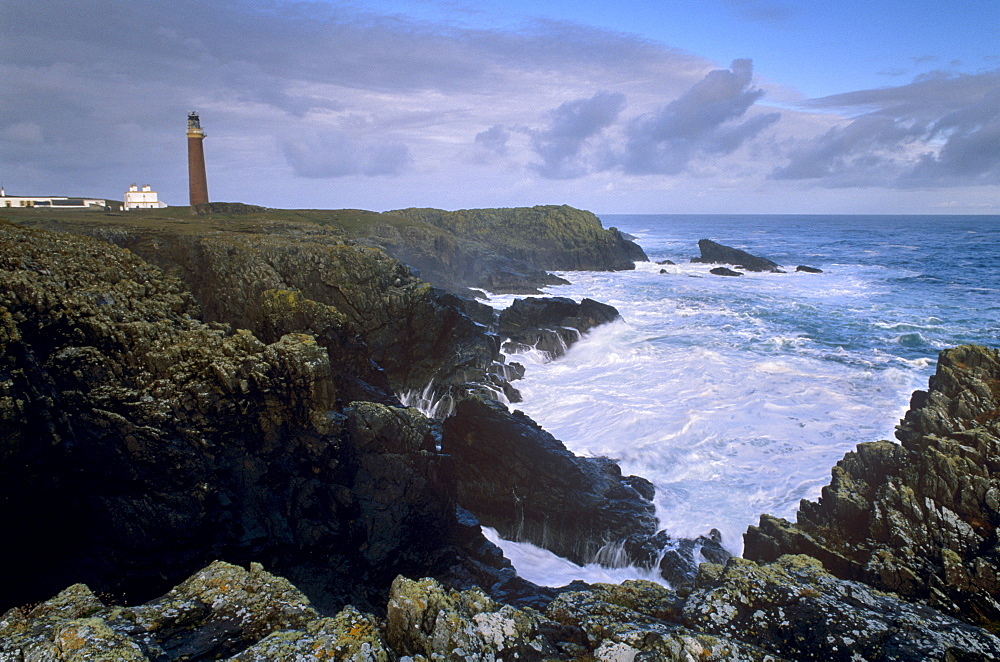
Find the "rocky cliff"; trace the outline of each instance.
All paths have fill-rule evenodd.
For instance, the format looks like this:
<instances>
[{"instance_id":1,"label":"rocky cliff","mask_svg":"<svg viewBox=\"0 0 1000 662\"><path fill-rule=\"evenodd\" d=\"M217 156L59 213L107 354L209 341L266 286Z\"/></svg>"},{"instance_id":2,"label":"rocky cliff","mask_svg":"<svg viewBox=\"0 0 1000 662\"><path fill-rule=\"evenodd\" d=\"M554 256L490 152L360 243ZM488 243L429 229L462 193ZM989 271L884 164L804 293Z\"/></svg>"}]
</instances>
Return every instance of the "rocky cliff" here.
<instances>
[{"instance_id":1,"label":"rocky cliff","mask_svg":"<svg viewBox=\"0 0 1000 662\"><path fill-rule=\"evenodd\" d=\"M914 599L996 631L1000 630L1000 557L997 532L1000 525L1000 355L996 350L966 346L943 352L928 390L915 392L908 412L896 431L901 444L884 441L862 444L838 463L818 502L802 501L795 524L765 515L745 536L745 557L767 562L787 553L808 554L820 560L828 571L841 578L858 581Z\"/></svg>"},{"instance_id":2,"label":"rocky cliff","mask_svg":"<svg viewBox=\"0 0 1000 662\"><path fill-rule=\"evenodd\" d=\"M470 259L453 250L442 251L443 246L435 246L434 253L448 261L444 269L437 267L432 270L465 274L472 287L480 287L496 292L519 293L535 293L533 289L548 283L532 274L536 271L611 270L633 270L635 262L649 260L642 249L614 228L604 229L595 214L567 206L550 206L526 208L484 209L449 211L433 209L408 209L391 211L386 214L446 231L457 242L465 242L474 249ZM505 269L498 266L505 263L510 265Z\"/></svg>"},{"instance_id":3,"label":"rocky cliff","mask_svg":"<svg viewBox=\"0 0 1000 662\"><path fill-rule=\"evenodd\" d=\"M537 599L478 532L478 522L458 505L455 459L440 453L441 424L401 405L395 394L430 384L461 398L513 391L505 379L498 339L465 312L493 324L494 312L427 286L378 250L351 244L314 224L216 226L184 219L179 227L147 227L133 221L75 227L120 246L78 236L0 225L0 437L4 463L0 470L0 526L25 533L23 542L0 551L0 560L22 570L0 593L4 605L35 599L70 582L87 582L99 591L136 599L147 597L212 559L263 563L296 581L323 609L349 602L378 609L393 577L400 572L448 577L457 586L486 583L498 595ZM583 495L593 488L585 481L573 487ZM529 504L536 512L546 507L541 500Z\"/></svg>"},{"instance_id":4,"label":"rocky cliff","mask_svg":"<svg viewBox=\"0 0 1000 662\"><path fill-rule=\"evenodd\" d=\"M398 404L393 390L432 377L474 392L486 382L497 344L472 317L477 309L411 279L403 265L320 228L293 223L262 233L257 223L221 229L186 220L181 228L96 225L89 231L122 245L0 224L0 529L10 533L0 559L9 571L0 592L4 606L29 603L0 617L0 660L152 659L483 659L926 660L975 660L1000 658L996 627L1000 357L995 350L967 346L943 353L928 391L916 393L898 434L901 443L865 443L839 463L819 503L803 502L796 525L766 516L747 533L746 560L715 556L670 589L643 581L546 592L518 581L461 504L585 560L595 540L621 538L642 551L653 540L649 484L604 461L575 458L530 421L481 398L467 397L444 426ZM452 354L411 369L401 339Z\"/></svg>"},{"instance_id":5,"label":"rocky cliff","mask_svg":"<svg viewBox=\"0 0 1000 662\"><path fill-rule=\"evenodd\" d=\"M355 356L330 352L316 340L359 342L342 334L346 316L333 309L280 290L263 290L283 316L305 310L317 336L292 331L266 342L248 331L199 321L198 305L181 283L131 253L94 240L28 230L0 224L0 474L0 529L17 533L18 544L2 546L0 563L19 570L4 585L5 604L33 599L68 581L85 581L109 593L145 597L213 558L265 562L300 582L319 602L369 604L403 566L419 573L443 571L456 558L448 540L459 533L449 459L436 452L439 431L417 411L399 407L380 372ZM225 243L210 248L225 255Z\"/></svg>"}]
</instances>

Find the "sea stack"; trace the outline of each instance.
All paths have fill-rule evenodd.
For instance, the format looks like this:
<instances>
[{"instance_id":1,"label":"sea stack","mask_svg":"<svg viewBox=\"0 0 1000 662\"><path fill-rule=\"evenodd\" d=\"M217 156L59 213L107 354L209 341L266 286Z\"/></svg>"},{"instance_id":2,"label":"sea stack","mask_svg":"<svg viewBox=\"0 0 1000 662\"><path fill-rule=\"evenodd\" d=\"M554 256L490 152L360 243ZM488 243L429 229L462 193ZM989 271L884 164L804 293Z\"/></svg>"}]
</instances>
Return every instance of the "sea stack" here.
<instances>
[{"instance_id":1,"label":"sea stack","mask_svg":"<svg viewBox=\"0 0 1000 662\"><path fill-rule=\"evenodd\" d=\"M203 145L203 141L206 135L200 125L200 119L197 111L191 111L188 116L188 126L187 130L188 146L189 187L190 207L200 204L205 204L209 202Z\"/></svg>"}]
</instances>

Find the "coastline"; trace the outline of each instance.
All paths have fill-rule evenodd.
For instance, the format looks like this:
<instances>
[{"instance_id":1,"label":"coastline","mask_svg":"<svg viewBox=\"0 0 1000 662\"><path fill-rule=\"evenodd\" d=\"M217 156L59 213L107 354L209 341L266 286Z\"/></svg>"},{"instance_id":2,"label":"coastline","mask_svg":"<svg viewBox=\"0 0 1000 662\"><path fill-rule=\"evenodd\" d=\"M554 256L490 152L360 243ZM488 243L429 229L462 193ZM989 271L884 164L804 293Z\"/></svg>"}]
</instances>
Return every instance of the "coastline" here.
<instances>
[{"instance_id":1,"label":"coastline","mask_svg":"<svg viewBox=\"0 0 1000 662\"><path fill-rule=\"evenodd\" d=\"M482 316L483 310L436 293L379 253L352 246L326 231L302 224L282 226L282 233L258 235L252 243L214 231L205 236L100 228L94 231L129 249L128 253L95 242L7 228L6 274L11 283L7 294L4 343L18 351L8 351L6 403L39 399L38 383L62 399L70 394L93 412L111 412L98 427L108 434L77 430L90 413L70 427L56 414L48 419L65 447L99 448L113 440L121 469L134 472L137 461L156 466L161 449L144 440L154 426L190 446L171 449L194 462L209 454L217 465L225 447L241 439L253 439L255 446L234 446L236 452L269 459L257 468L236 471L243 493L221 490L206 525L241 499L261 503L257 489L267 483L272 498L285 498L266 465L273 462L295 480L319 467L330 482L350 492L328 496L345 518L355 517L356 529L322 531L331 524L313 516L311 529L294 531L301 523L276 519L268 506L256 506L242 514L242 539L219 540L206 551L228 555L242 563L258 563L264 558L289 569L292 581L306 580L302 588L315 595L316 552L338 549L355 573L343 580L383 582L384 589L358 592L351 600L378 611L388 595L388 630L370 620L373 646L382 646L388 659L397 654L431 654L442 640L452 641L450 653L460 648L455 635L410 639L399 634L414 613L412 592L437 599L442 610L453 609L458 623L483 622L484 613L518 624L497 650L533 650L542 657L564 660L588 651L603 660L616 651L664 650L695 645L712 659L763 659L766 654L786 656L797 650L830 651L820 624L805 620L817 633L807 641L792 641L764 627L758 616L718 620L738 594L757 602L768 620L767 596L743 588L754 577L787 591L816 591L800 595L800 600L815 599L847 620L873 617L843 601L843 592L870 590L856 583L870 580L863 573L844 576L835 568L821 569L817 562L778 555L761 565L738 559L702 565L684 592L635 583L616 588L599 587L532 598L546 614L543 620L533 612L465 593L453 593L427 582L412 584L393 579L396 574L435 570L454 587L470 591L475 582L498 595L512 595L512 571L496 558L496 549L472 531L473 523L456 519L452 460L435 452L440 433L435 423L395 409L394 392L435 382L465 389L470 382L496 386L507 377L491 371L498 355L496 341L490 340L466 310ZM1000 651L997 639L956 619L972 619L969 609L934 603L951 615L926 616L901 599L891 598L897 619L916 619L933 633L928 655L950 650ZM230 652L253 660L253 649L272 645L267 635L291 629L299 646L315 640L328 624L312 625L319 615L302 606L303 618L270 618L241 623ZM965 350L965 356L985 356L975 367L984 371L959 389L978 393L977 412L961 410L962 430L983 429L977 443L996 443L995 418L976 419L996 408L995 358L979 350ZM4 617L5 646L43 646L83 623L40 624L41 611L15 610ZM75 590L70 620L100 620L113 635L105 638L123 647L131 640L140 652L153 660L153 643L127 639L119 618L138 618L99 604L81 590ZM187 417L189 428L171 430L156 408L136 408L149 375L162 391L164 378L184 396L168 406ZM25 460L38 450L25 435L16 406L6 407L8 451ZM63 347L44 345L25 329L45 329L50 339L61 338L56 310L90 336L84 344L70 332ZM243 585L261 580L270 586L279 581L252 565L249 576L237 568L216 567L211 571ZM231 397L243 403L241 417L251 412L258 427L218 417ZM609 604L626 610L591 633L584 624L584 614L606 613ZM108 365L139 366L142 370L111 375L101 371L102 360L78 348L100 347ZM326 501L317 483L307 500L298 486L297 506L304 515ZM37 507L28 475L14 485L24 506ZM283 550L261 553L276 531L291 524ZM167 277L135 256L145 253L160 255L160 267L183 278L186 283ZM488 633L481 629L466 636L465 646L487 646ZM184 574L173 571L174 583L196 569L197 557L189 556L175 566L190 566ZM386 479L399 488L403 501L379 493ZM871 627L871 637L856 640L857 646L887 645ZM227 420L230 431L189 433L202 425L217 426ZM427 530L436 531L447 544L428 550ZM291 447L306 453L292 463L277 459ZM85 484L59 484L56 476L56 494L89 487ZM287 541L297 544L298 568L288 562ZM353 545L363 545L361 557L370 568L358 574L359 564ZM60 294L59 283L78 282L76 293ZM461 571L449 566L442 556L463 557ZM245 518L253 511L264 533L254 531ZM197 502L197 482L180 487ZM101 391L108 379L118 380L120 391ZM942 362L950 369L970 363L968 358ZM25 567L30 551L7 562ZM934 582L955 583L953 573L934 577ZM60 464L50 455L40 458L50 470ZM322 265L320 271L303 272L294 265ZM72 260L82 260L91 275L84 277ZM174 563L185 554L183 543L173 549ZM103 399L96 409L85 400L100 393ZM994 518L992 511L980 510L966 516ZM275 614L276 602L260 606L264 614ZM553 636L549 620L568 630ZM44 416L31 429L45 435ZM369 618L339 611L341 620ZM50 578L70 584L71 572ZM101 576L100 568L80 566L95 577ZM635 648L641 631L648 649ZM958 435L956 445L971 443L968 435ZM836 634L838 645L851 649L841 634ZM89 623L92 632L106 632L96 623ZM207 384L211 399L199 401ZM990 597L988 587L970 589ZM425 356L434 356L440 364L428 365ZM156 556L161 574L166 556ZM207 615L200 628L219 616ZM204 316L216 318L207 324L197 321ZM964 643L948 632L962 632ZM131 426L124 433L119 417ZM918 445L923 431L910 440ZM980 502L988 504L985 488ZM795 618L809 619L805 610Z\"/></svg>"}]
</instances>

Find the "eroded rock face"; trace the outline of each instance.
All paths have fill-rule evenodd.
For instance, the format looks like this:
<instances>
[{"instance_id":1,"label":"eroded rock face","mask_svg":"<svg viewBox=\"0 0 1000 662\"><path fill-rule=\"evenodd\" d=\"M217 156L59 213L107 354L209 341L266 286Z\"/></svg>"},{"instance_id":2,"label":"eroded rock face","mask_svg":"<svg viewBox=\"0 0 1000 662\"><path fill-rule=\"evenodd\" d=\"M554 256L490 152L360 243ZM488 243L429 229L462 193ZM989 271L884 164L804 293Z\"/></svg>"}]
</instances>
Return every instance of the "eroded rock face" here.
<instances>
[{"instance_id":1,"label":"eroded rock face","mask_svg":"<svg viewBox=\"0 0 1000 662\"><path fill-rule=\"evenodd\" d=\"M601 547L632 535L650 536L657 531L653 503L633 485L640 480L647 495L652 487L647 481L634 477L623 477L619 467L607 458L578 458L562 444L521 412L509 413L503 405L494 401L470 399L459 403L455 415L444 422L442 450L454 458L459 503L477 516L483 524L495 528L507 539L530 541L578 563L591 562Z\"/></svg>"},{"instance_id":2,"label":"eroded rock face","mask_svg":"<svg viewBox=\"0 0 1000 662\"><path fill-rule=\"evenodd\" d=\"M135 600L154 594L217 556L239 562L262 561L286 574L324 606L380 604L396 573L432 574L456 562L454 485L447 458L438 453L439 433L418 411L385 404L393 396L382 392L382 402L342 403L353 387L337 374L328 351L309 334L289 333L268 344L249 332L197 321L198 308L181 283L130 253L99 241L0 225L0 529L17 532L18 544L0 547L0 564L16 569L0 590L3 605L26 602L78 581ZM341 318L325 307L312 317L334 329Z\"/></svg>"},{"instance_id":3,"label":"eroded rock face","mask_svg":"<svg viewBox=\"0 0 1000 662\"><path fill-rule=\"evenodd\" d=\"M701 254L699 258L693 258L692 262L716 264L728 264L740 267L747 271L760 272L780 272L780 266L771 260L751 255L745 251L720 244L708 239L701 239L698 243Z\"/></svg>"},{"instance_id":4,"label":"eroded rock face","mask_svg":"<svg viewBox=\"0 0 1000 662\"><path fill-rule=\"evenodd\" d=\"M422 222L449 231L453 236L472 239L506 258L523 262L541 270L634 270L634 262L649 260L642 249L615 228L604 229L594 213L565 206L546 205L527 208L477 209L450 211L431 209L404 209L385 213Z\"/></svg>"},{"instance_id":5,"label":"eroded rock face","mask_svg":"<svg viewBox=\"0 0 1000 662\"><path fill-rule=\"evenodd\" d=\"M586 298L579 303L564 297L540 297L516 300L499 314L499 334L509 340L504 345L505 351L515 353L534 348L547 353L552 358L558 358L585 333L595 327L615 321L621 317L614 307Z\"/></svg>"},{"instance_id":6,"label":"eroded rock face","mask_svg":"<svg viewBox=\"0 0 1000 662\"><path fill-rule=\"evenodd\" d=\"M273 342L289 331L313 335L328 351L345 394L343 405L355 399L389 402L393 393L424 389L430 383L443 394L459 397L470 385L484 384L501 391L509 387L495 366L503 363L498 339L491 336L465 312L472 306L417 279L406 266L378 249L346 242L337 232L313 223L257 222L229 231L223 223L218 228L165 230L126 225L47 224L55 228L84 233L125 248L180 279L195 298L203 319L249 330L264 342Z\"/></svg>"},{"instance_id":7,"label":"eroded rock face","mask_svg":"<svg viewBox=\"0 0 1000 662\"><path fill-rule=\"evenodd\" d=\"M942 352L928 391L914 393L910 409L896 431L902 446L886 441L862 444L835 466L831 484L824 488L819 503L803 501L795 524L765 515L745 536L745 557L768 562L787 552L814 555L833 574L908 596L993 629L1000 620L1000 564L998 556L997 528L1000 522L1000 358L997 351L968 345Z\"/></svg>"}]
</instances>

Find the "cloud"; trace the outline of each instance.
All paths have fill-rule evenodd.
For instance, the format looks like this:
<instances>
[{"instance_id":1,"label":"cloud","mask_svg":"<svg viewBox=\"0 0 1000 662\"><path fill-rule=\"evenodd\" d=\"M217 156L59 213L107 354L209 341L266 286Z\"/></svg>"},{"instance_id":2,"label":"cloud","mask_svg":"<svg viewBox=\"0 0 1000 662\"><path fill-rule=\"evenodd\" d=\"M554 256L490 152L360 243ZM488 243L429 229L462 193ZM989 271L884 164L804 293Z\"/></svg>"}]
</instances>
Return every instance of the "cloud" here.
<instances>
[{"instance_id":1,"label":"cloud","mask_svg":"<svg viewBox=\"0 0 1000 662\"><path fill-rule=\"evenodd\" d=\"M408 147L404 144L393 140L365 142L354 140L343 131L315 132L307 138L297 136L283 140L282 149L289 164L299 176L310 178L333 178L361 174L367 176L393 176L402 174L412 161Z\"/></svg>"},{"instance_id":2,"label":"cloud","mask_svg":"<svg viewBox=\"0 0 1000 662\"><path fill-rule=\"evenodd\" d=\"M812 140L804 141L791 151L788 163L772 172L773 179L810 180L825 187L856 186L932 187L1000 183L1000 70L972 75L953 75L937 72L921 76L909 85L837 95L811 101L813 107L863 111L860 115Z\"/></svg>"},{"instance_id":3,"label":"cloud","mask_svg":"<svg viewBox=\"0 0 1000 662\"><path fill-rule=\"evenodd\" d=\"M482 166L493 164L505 158L509 152L510 131L504 126L498 124L476 134L471 150L465 154L464 160L469 163Z\"/></svg>"},{"instance_id":4,"label":"cloud","mask_svg":"<svg viewBox=\"0 0 1000 662\"><path fill-rule=\"evenodd\" d=\"M548 127L540 131L533 132L532 143L537 154L543 159L537 170L542 176L554 179L574 178L586 173L589 167L579 159L581 150L589 139L599 134L616 120L625 105L625 95L601 90L588 99L581 99L565 102L551 112L551 121Z\"/></svg>"},{"instance_id":5,"label":"cloud","mask_svg":"<svg viewBox=\"0 0 1000 662\"><path fill-rule=\"evenodd\" d=\"M111 194L136 178L155 184L165 198L184 199L186 188L184 125L187 110L199 109L209 137L206 144L211 191L232 200L296 189L296 179L365 177L427 172L449 181L464 162L529 172L528 161L537 158L526 135L508 127L553 125L558 118L545 114L560 99L584 98L598 89L629 95L639 103L678 93L710 68L708 60L634 36L558 21L530 21L516 30L473 29L417 21L345 3L219 0L215 2L142 3L142 28L123 30L105 20L108 15L133 15L136 9L130 0L102 0L100 13L74 0L9 0L1 5L0 40L5 46L0 76L7 84L0 89L5 124L0 125L0 157L10 178L14 163L24 178L18 188L56 190L66 186ZM570 145L554 133L537 139L553 174L574 159L559 154ZM472 160L465 139L486 127L500 127L477 140ZM257 171L268 186L254 185Z\"/></svg>"},{"instance_id":6,"label":"cloud","mask_svg":"<svg viewBox=\"0 0 1000 662\"><path fill-rule=\"evenodd\" d=\"M42 128L37 123L31 122L17 122L6 127L3 131L3 137L13 142L37 145L44 143Z\"/></svg>"},{"instance_id":7,"label":"cloud","mask_svg":"<svg viewBox=\"0 0 1000 662\"><path fill-rule=\"evenodd\" d=\"M735 60L729 70L713 70L679 98L657 110L634 119L626 129L627 142L622 160L624 171L631 174L677 174L683 171L691 160L700 153L728 154L778 120L780 113L770 113L736 123L764 94L763 90L751 87L752 65L750 60Z\"/></svg>"}]
</instances>

